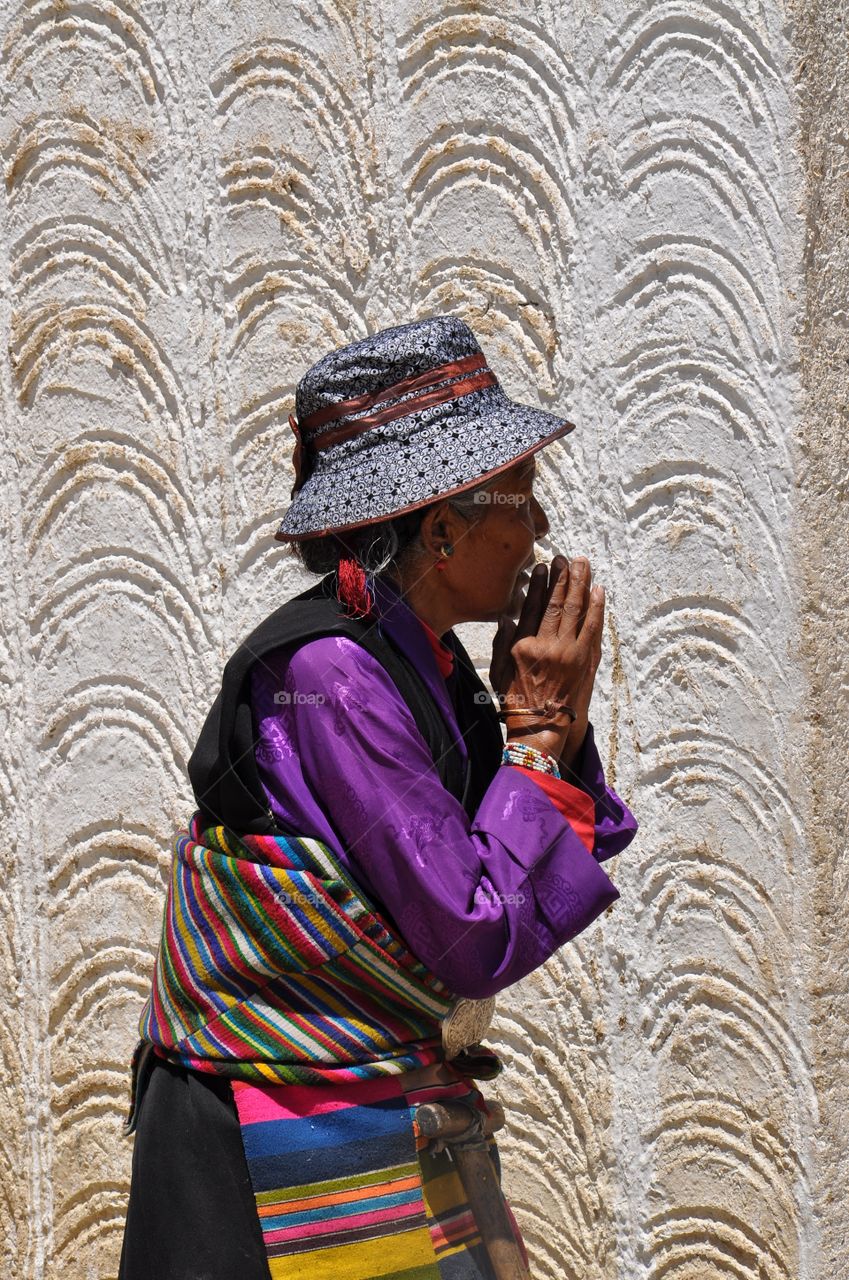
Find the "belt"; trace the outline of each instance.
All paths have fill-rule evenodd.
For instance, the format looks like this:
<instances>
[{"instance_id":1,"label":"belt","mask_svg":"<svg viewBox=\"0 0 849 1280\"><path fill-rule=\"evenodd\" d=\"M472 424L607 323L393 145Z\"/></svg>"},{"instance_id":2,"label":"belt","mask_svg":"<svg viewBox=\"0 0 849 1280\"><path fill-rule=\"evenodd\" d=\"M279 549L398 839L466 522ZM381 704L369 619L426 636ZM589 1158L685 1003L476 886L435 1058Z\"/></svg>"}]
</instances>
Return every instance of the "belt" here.
<instances>
[{"instance_id":1,"label":"belt","mask_svg":"<svg viewBox=\"0 0 849 1280\"><path fill-rule=\"evenodd\" d=\"M407 1093L439 1084L451 1084L468 1079L448 1062L444 1061L439 1061L403 1074L398 1077L403 1091Z\"/></svg>"}]
</instances>

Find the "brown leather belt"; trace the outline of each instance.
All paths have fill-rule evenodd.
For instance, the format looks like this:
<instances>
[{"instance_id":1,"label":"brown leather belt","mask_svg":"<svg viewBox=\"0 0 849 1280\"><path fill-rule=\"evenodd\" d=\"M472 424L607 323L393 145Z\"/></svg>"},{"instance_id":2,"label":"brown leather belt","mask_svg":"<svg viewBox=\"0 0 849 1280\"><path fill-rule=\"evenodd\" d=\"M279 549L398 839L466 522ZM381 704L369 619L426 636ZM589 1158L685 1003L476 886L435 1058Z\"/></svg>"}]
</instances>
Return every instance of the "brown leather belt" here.
<instances>
[{"instance_id":1,"label":"brown leather belt","mask_svg":"<svg viewBox=\"0 0 849 1280\"><path fill-rule=\"evenodd\" d=\"M403 1074L398 1078L404 1092L407 1093L439 1084L450 1084L468 1080L447 1061L440 1061ZM474 1086L469 1081L470 1087Z\"/></svg>"}]
</instances>

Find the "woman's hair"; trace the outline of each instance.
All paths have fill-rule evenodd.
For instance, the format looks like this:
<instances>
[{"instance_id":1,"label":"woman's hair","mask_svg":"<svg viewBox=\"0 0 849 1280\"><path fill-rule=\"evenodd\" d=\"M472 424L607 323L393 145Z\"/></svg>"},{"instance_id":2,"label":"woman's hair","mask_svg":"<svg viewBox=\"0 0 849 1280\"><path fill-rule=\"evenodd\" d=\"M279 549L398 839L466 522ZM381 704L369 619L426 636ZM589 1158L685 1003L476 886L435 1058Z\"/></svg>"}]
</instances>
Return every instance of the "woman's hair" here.
<instances>
[{"instance_id":1,"label":"woman's hair","mask_svg":"<svg viewBox=\"0 0 849 1280\"><path fill-rule=\"evenodd\" d=\"M391 567L402 569L424 553L419 537L422 521L430 509L447 501L470 526L478 522L488 510L488 505L478 497L502 478L499 474L485 483L446 499L439 499L417 510L338 534L331 534L294 543L293 550L308 572L321 575L337 570L340 559L353 558L367 574L377 574Z\"/></svg>"}]
</instances>

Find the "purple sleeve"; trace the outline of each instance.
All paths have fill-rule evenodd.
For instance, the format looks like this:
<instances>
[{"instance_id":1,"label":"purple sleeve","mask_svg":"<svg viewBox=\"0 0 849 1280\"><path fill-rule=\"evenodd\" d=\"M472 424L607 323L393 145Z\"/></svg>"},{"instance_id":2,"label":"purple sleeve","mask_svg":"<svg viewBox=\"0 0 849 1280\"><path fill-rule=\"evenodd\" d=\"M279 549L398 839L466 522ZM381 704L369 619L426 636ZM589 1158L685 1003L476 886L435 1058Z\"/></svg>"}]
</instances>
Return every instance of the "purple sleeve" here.
<instances>
[{"instance_id":1,"label":"purple sleeve","mask_svg":"<svg viewBox=\"0 0 849 1280\"><path fill-rule=\"evenodd\" d=\"M603 768L595 742L593 726L589 724L577 769L568 780L586 792L595 801L595 835L594 854L598 861L604 861L621 852L632 840L638 828L637 822L630 810L615 792L607 786Z\"/></svg>"},{"instance_id":2,"label":"purple sleeve","mask_svg":"<svg viewBox=\"0 0 849 1280\"><path fill-rule=\"evenodd\" d=\"M285 826L328 842L355 879L393 921L410 948L457 995L480 997L502 990L542 964L559 947L589 925L619 894L611 881L546 795L517 769L500 766L471 822L460 803L444 788L411 713L385 669L354 641L330 636L269 655L252 669L252 693L258 731L257 764L272 807Z\"/></svg>"}]
</instances>

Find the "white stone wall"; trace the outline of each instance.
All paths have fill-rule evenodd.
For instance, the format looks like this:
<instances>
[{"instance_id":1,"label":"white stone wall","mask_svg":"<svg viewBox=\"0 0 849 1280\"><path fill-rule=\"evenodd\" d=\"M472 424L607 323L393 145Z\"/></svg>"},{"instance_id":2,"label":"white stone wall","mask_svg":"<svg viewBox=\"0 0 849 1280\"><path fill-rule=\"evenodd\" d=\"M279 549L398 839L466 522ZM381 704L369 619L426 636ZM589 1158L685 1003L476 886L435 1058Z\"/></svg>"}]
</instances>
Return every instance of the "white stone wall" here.
<instances>
[{"instance_id":1,"label":"white stone wall","mask_svg":"<svg viewBox=\"0 0 849 1280\"><path fill-rule=\"evenodd\" d=\"M171 833L191 812L185 761L237 638L306 582L271 534L288 501L291 397L298 377L323 351L390 323L448 310L468 319L511 394L563 411L580 429L540 456L540 493L552 519L550 549L589 553L609 594L609 629L595 725L611 777L641 819L641 833L613 871L623 897L582 939L502 999L496 1038L510 1062L498 1090L510 1110L504 1174L541 1278L548 1280L832 1280L814 1202L830 1157L814 1149L828 1047L813 1060L818 994L829 978L812 953L827 907L813 892L813 831L828 796L811 797L803 757L810 682L801 642L796 435L807 403L800 351L810 276L806 245L823 169L799 148L807 73L796 30L778 4L608 0L421 3L8 0L2 10L2 494L0 578L0 793L3 803L0 1064L2 1273L16 1280L99 1280L116 1274L131 1149L121 1135L130 1051L158 936ZM804 34L810 59L841 22L839 9ZM468 629L485 670L487 634Z\"/></svg>"}]
</instances>

